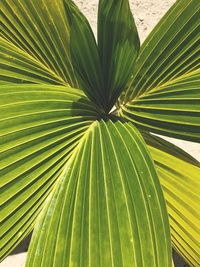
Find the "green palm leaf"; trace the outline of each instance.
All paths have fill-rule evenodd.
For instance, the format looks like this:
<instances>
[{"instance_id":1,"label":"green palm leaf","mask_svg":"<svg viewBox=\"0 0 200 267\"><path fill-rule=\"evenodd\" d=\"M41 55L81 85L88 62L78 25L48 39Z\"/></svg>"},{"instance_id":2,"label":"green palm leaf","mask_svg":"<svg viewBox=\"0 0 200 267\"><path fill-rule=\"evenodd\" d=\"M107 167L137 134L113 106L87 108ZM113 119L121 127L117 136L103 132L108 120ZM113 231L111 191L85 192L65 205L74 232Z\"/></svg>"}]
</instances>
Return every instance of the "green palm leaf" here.
<instances>
[{"instance_id":1,"label":"green palm leaf","mask_svg":"<svg viewBox=\"0 0 200 267\"><path fill-rule=\"evenodd\" d=\"M98 50L95 38L91 28L87 20L72 1L67 0L65 3L66 10L68 10L68 16L70 19L71 34L70 35L70 45L72 57L72 62L78 78L79 83L81 87L90 99L97 104L103 109L106 105L105 97L103 91L103 79L102 75Z\"/></svg>"},{"instance_id":2,"label":"green palm leaf","mask_svg":"<svg viewBox=\"0 0 200 267\"><path fill-rule=\"evenodd\" d=\"M55 186L57 180L72 152L80 141L84 133L96 117L97 112L96 107L89 102L80 91L64 87L45 85L8 85L1 86L0 95L0 186L0 198L1 210L0 214L1 228L1 238L0 245L1 249L0 258L4 258L33 228L35 220L44 205L45 201Z\"/></svg>"},{"instance_id":3,"label":"green palm leaf","mask_svg":"<svg viewBox=\"0 0 200 267\"><path fill-rule=\"evenodd\" d=\"M200 2L191 0L180 0L174 5L158 24L149 36L142 46L137 62L130 87L127 92L124 98L121 113L124 117L128 118L147 130L158 133L187 140L196 141L200 142L200 112L199 108L200 94L199 79L200 81L200 61L198 55L199 51L199 47L198 43L199 39L200 21Z\"/></svg>"},{"instance_id":4,"label":"green palm leaf","mask_svg":"<svg viewBox=\"0 0 200 267\"><path fill-rule=\"evenodd\" d=\"M168 216L166 206L167 202L173 246L191 265L197 267L200 260L199 227L200 222L198 208L200 202L199 163L186 153L158 137L152 136L149 131L193 141L200 141L200 69L199 52L200 2L193 0L178 0L153 31L142 46L138 59L139 39L130 9L128 0L100 0L98 18L98 43L96 41L88 21L71 0L0 0L0 203L1 207L0 214L1 231L0 236L0 260L4 259L33 228L38 219L29 253L27 266L36 267L68 266L93 267L133 267L170 267L172 263ZM136 130L135 125L141 130L150 151L150 156L140 133ZM108 113L116 105L119 118ZM116 102L123 90L118 104Z\"/></svg>"},{"instance_id":5,"label":"green palm leaf","mask_svg":"<svg viewBox=\"0 0 200 267\"><path fill-rule=\"evenodd\" d=\"M108 111L112 108L120 94L126 85L128 80L132 74L134 65L138 52L140 46L140 42L134 20L132 14L130 10L129 1L125 0L113 1L101 0L99 1L98 22L98 45L102 69L104 80L104 93L108 102Z\"/></svg>"},{"instance_id":6,"label":"green palm leaf","mask_svg":"<svg viewBox=\"0 0 200 267\"><path fill-rule=\"evenodd\" d=\"M39 83L48 84L57 84L57 85L61 84L66 85L66 82L54 72L43 63L41 62L33 56L29 54L25 51L17 47L12 43L0 37L0 84L13 83L19 83L17 84L26 83L34 83L41 84Z\"/></svg>"},{"instance_id":7,"label":"green palm leaf","mask_svg":"<svg viewBox=\"0 0 200 267\"><path fill-rule=\"evenodd\" d=\"M61 175L60 182L51 202L46 209L35 230L32 241L27 266L50 266L127 266L164 266L168 267L172 264L170 243L168 238L169 234L168 220L161 188L157 176L143 140L134 126L129 123L106 121L101 120L93 123L86 133L80 144L65 167L65 171Z\"/></svg>"},{"instance_id":8,"label":"green palm leaf","mask_svg":"<svg viewBox=\"0 0 200 267\"><path fill-rule=\"evenodd\" d=\"M180 255L182 255L187 262L192 266L197 267L200 261L200 213L199 209L200 203L200 163L198 162L185 152L166 141L158 137L153 136L149 134L145 134L144 136L151 154L155 162L159 178L164 191L168 210L171 229L172 242L174 247Z\"/></svg>"},{"instance_id":9,"label":"green palm leaf","mask_svg":"<svg viewBox=\"0 0 200 267\"><path fill-rule=\"evenodd\" d=\"M38 79L43 83L44 81L43 75L48 78L53 76L53 79L62 84L66 84L67 83L73 86L77 85L71 61L70 50L70 28L69 19L66 12L63 1L51 0L34 0L30 1L22 0L17 1L13 0L1 0L0 23L0 50L1 55L0 60L0 74L1 81L19 82L37 82L31 77L35 75L33 71L34 67L41 69L35 73L39 75ZM16 77L17 73L24 73L24 64L25 66L25 75L20 78ZM27 72L33 73L28 75L27 79ZM30 62L33 62L33 66L31 66ZM8 49L5 55L5 49Z\"/></svg>"}]
</instances>

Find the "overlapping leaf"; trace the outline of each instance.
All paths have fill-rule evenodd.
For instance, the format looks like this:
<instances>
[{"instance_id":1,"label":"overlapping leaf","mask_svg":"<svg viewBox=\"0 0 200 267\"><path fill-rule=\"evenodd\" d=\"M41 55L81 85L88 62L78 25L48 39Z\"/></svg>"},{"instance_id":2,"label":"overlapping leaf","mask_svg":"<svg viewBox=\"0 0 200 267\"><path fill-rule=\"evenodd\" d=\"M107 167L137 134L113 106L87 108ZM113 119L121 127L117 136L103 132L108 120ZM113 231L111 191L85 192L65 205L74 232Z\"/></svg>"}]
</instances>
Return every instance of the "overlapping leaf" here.
<instances>
[{"instance_id":1,"label":"overlapping leaf","mask_svg":"<svg viewBox=\"0 0 200 267\"><path fill-rule=\"evenodd\" d=\"M98 46L87 21L71 0L1 0L0 22L0 187L1 220L0 259L4 258L34 226L36 218L49 198L53 195L52 202L49 201L36 230L29 257L28 265L49 267L54 266L133 266L169 267L171 265L168 222L160 185L152 164L141 137L131 124L107 120L95 121L102 113L109 111L130 77L137 54L139 43L137 33L127 0L111 1L100 0L98 22ZM140 125L141 128L193 141L200 141L200 83L198 34L200 26L200 2L192 0L179 0L161 21L143 45L130 85L125 97L121 98L122 105L120 114ZM171 150L166 142L149 135L145 137L154 160L164 189L169 211L173 243L178 252L184 256L189 263L196 267L199 261L199 172L198 163L186 154L175 148ZM69 89L68 85L81 87L90 99L101 108L97 109L79 90ZM45 85L30 85L30 83L52 84L55 86ZM11 83L26 83L26 85L8 85Z\"/></svg>"},{"instance_id":2,"label":"overlapping leaf","mask_svg":"<svg viewBox=\"0 0 200 267\"><path fill-rule=\"evenodd\" d=\"M158 90L159 88L177 81L180 78L187 78L194 70L199 68L199 57L197 56L199 51L199 34L200 20L199 16L200 8L200 2L192 0L178 0L160 21L142 45L133 76L131 85L127 93L125 101L128 101L143 94L146 94L152 90Z\"/></svg>"},{"instance_id":3,"label":"overlapping leaf","mask_svg":"<svg viewBox=\"0 0 200 267\"><path fill-rule=\"evenodd\" d=\"M134 65L138 52L140 45L138 34L130 8L128 0L109 1L105 0L99 0L98 23L98 45L102 69L104 81L104 93L108 102L108 111L114 105L121 92L124 88L132 74Z\"/></svg>"},{"instance_id":4,"label":"overlapping leaf","mask_svg":"<svg viewBox=\"0 0 200 267\"><path fill-rule=\"evenodd\" d=\"M103 80L100 63L99 55L96 41L94 35L90 26L87 20L72 1L67 0L65 3L65 7L67 11L68 16L70 19L71 34L70 35L70 45L72 57L72 62L78 78L79 83L81 87L92 101L96 103L103 109L106 104L105 96L103 90Z\"/></svg>"},{"instance_id":5,"label":"overlapping leaf","mask_svg":"<svg viewBox=\"0 0 200 267\"><path fill-rule=\"evenodd\" d=\"M21 83L22 82L39 82L43 83L48 81L53 83L58 82L61 84L69 84L73 86L77 84L72 65L70 55L70 27L69 20L67 16L63 1L51 0L33 0L29 1L23 0L1 0L0 19L1 23L0 24L0 72L1 83L5 81Z\"/></svg>"},{"instance_id":6,"label":"overlapping leaf","mask_svg":"<svg viewBox=\"0 0 200 267\"><path fill-rule=\"evenodd\" d=\"M67 266L72 267L85 266L89 267L96 266L111 266L115 267L128 266L154 267L158 266L167 267L172 265L168 220L161 188L157 176L143 140L134 126L128 123L105 121L101 120L93 123L62 174L62 179L52 200L39 222L34 233L29 253L27 266L39 266L44 267L57 266L61 267Z\"/></svg>"},{"instance_id":7,"label":"overlapping leaf","mask_svg":"<svg viewBox=\"0 0 200 267\"><path fill-rule=\"evenodd\" d=\"M98 47L96 41L88 22L83 15L71 1L64 1L70 18L71 33L70 40L71 44L72 60L80 85L91 100L98 104L104 111L108 112L112 107L132 74L133 66L137 56L139 47L139 40L133 17L131 13L128 1L119 1L115 4L114 1L99 1L98 28ZM118 30L123 27L123 31Z\"/></svg>"},{"instance_id":8,"label":"overlapping leaf","mask_svg":"<svg viewBox=\"0 0 200 267\"><path fill-rule=\"evenodd\" d=\"M151 154L155 162L160 181L163 188L167 204L171 229L172 242L174 247L177 251L191 266L198 267L200 260L200 213L199 209L200 203L200 163L198 162L189 155L180 149L175 147L174 145L158 137L153 136L149 134L145 134L144 136Z\"/></svg>"},{"instance_id":9,"label":"overlapping leaf","mask_svg":"<svg viewBox=\"0 0 200 267\"><path fill-rule=\"evenodd\" d=\"M200 141L200 81L199 35L200 25L200 2L191 0L182 0L177 2L158 24L144 43L139 56L137 62L133 76L133 80L123 100L122 113L126 117L139 124L146 129L155 132L170 136L193 141Z\"/></svg>"},{"instance_id":10,"label":"overlapping leaf","mask_svg":"<svg viewBox=\"0 0 200 267\"><path fill-rule=\"evenodd\" d=\"M200 69L187 78L182 79L178 82L167 86L161 90L155 91L145 96L142 96L122 107L121 115L140 125L143 129L147 129L154 132L187 140L200 142Z\"/></svg>"},{"instance_id":11,"label":"overlapping leaf","mask_svg":"<svg viewBox=\"0 0 200 267\"><path fill-rule=\"evenodd\" d=\"M54 187L59 176L71 153L80 141L85 132L96 117L97 112L96 107L89 102L78 89L70 89L66 87L45 85L7 85L1 86L0 95L0 192L0 202L1 206L0 217L1 224L0 259L4 258L24 237L27 233L31 231L37 216L43 206L46 199Z\"/></svg>"}]
</instances>

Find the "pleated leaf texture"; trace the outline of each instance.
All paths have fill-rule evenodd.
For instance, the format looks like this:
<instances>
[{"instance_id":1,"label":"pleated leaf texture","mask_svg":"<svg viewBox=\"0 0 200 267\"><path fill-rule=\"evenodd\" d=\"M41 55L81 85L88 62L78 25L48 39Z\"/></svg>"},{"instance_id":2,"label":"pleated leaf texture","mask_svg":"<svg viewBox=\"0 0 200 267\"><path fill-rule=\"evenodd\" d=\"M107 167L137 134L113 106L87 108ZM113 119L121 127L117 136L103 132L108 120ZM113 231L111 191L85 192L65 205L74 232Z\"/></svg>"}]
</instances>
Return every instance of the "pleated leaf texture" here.
<instances>
[{"instance_id":1,"label":"pleated leaf texture","mask_svg":"<svg viewBox=\"0 0 200 267\"><path fill-rule=\"evenodd\" d=\"M173 137L196 142L200 142L200 55L199 41L200 21L200 1L192 0L178 0L174 6L170 9L147 38L141 48L128 89L121 100L123 103L121 111L122 116L128 118L137 124L142 128L149 131Z\"/></svg>"},{"instance_id":2,"label":"pleated leaf texture","mask_svg":"<svg viewBox=\"0 0 200 267\"><path fill-rule=\"evenodd\" d=\"M196 0L178 0L166 14L141 46L137 30L128 0L99 0L97 36L96 39L88 21L72 0L0 0L0 207L0 258L2 262L28 234L33 231L26 267L172 267L172 246L185 260L190 266L199 267L200 255L200 163L181 149L173 145L154 133L200 143L200 51L199 42L200 20L200 2Z\"/></svg>"},{"instance_id":3,"label":"pleated leaf texture","mask_svg":"<svg viewBox=\"0 0 200 267\"><path fill-rule=\"evenodd\" d=\"M200 223L199 225L200 213L199 207L200 197L199 191L200 185L200 172L199 168L200 166L199 162L183 151L170 143L158 137L156 137L146 132L143 136L148 146L150 152L155 162L156 167L164 193L167 204L171 229L172 243L176 251L185 258L186 261L192 266L199 266L200 242Z\"/></svg>"}]
</instances>

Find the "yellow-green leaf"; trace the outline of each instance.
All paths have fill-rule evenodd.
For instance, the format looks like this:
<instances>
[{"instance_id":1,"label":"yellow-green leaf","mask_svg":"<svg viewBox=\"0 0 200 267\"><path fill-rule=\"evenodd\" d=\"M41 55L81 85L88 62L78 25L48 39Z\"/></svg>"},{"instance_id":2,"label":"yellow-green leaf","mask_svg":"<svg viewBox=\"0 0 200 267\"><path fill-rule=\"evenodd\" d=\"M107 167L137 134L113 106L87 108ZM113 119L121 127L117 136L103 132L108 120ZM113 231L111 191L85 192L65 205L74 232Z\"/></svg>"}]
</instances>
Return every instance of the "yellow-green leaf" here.
<instances>
[{"instance_id":1,"label":"yellow-green leaf","mask_svg":"<svg viewBox=\"0 0 200 267\"><path fill-rule=\"evenodd\" d=\"M158 137L146 133L144 135L146 143L147 142L149 150L154 160L167 203L171 230L172 242L175 249L191 266L198 267L200 260L200 213L199 209L200 203L200 163L198 162L185 152L166 141Z\"/></svg>"},{"instance_id":2,"label":"yellow-green leaf","mask_svg":"<svg viewBox=\"0 0 200 267\"><path fill-rule=\"evenodd\" d=\"M75 151L60 177L60 182L49 206L45 210L38 223L34 232L28 256L27 266L53 267L81 267L106 266L119 267L123 266L130 267L135 266L145 267L149 266L154 267L160 266L165 267L170 267L172 263L171 254L171 246L167 212L160 184L155 170L141 135L131 123L123 123L119 121L108 120L95 121L88 130L79 146Z\"/></svg>"},{"instance_id":3,"label":"yellow-green leaf","mask_svg":"<svg viewBox=\"0 0 200 267\"><path fill-rule=\"evenodd\" d=\"M1 81L19 83L31 82L38 83L47 83L51 83L68 84L75 87L77 84L71 61L70 50L70 28L69 19L67 16L63 1L59 0L5 0L1 0L0 5L1 9L0 16L0 77Z\"/></svg>"},{"instance_id":4,"label":"yellow-green leaf","mask_svg":"<svg viewBox=\"0 0 200 267\"><path fill-rule=\"evenodd\" d=\"M0 249L0 261L12 251L17 244L32 230L37 216L40 213L45 201L54 188L64 167L72 152L75 148L90 125L96 118L97 111L95 106L77 89L71 89L67 87L44 85L7 85L1 86L0 95L0 203L1 207L0 214L1 230Z\"/></svg>"}]
</instances>

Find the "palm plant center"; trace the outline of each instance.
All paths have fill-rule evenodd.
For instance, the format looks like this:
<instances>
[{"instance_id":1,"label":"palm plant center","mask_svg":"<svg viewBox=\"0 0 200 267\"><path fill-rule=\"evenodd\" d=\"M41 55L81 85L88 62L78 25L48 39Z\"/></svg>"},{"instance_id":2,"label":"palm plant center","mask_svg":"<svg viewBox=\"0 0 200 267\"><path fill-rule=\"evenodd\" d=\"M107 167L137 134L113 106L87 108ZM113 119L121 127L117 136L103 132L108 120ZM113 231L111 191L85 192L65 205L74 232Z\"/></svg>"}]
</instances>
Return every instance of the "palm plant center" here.
<instances>
[{"instance_id":1,"label":"palm plant center","mask_svg":"<svg viewBox=\"0 0 200 267\"><path fill-rule=\"evenodd\" d=\"M173 267L172 254L172 247L181 255L190 266L199 267L200 261L200 163L184 151L164 139L160 135L200 143L200 48L199 43L200 21L200 0L178 0L160 21L141 46L140 41L128 0L99 0L97 34L96 39L86 18L72 0L0 0L0 206L0 260L4 260L23 239L33 230L26 267Z\"/></svg>"}]
</instances>

